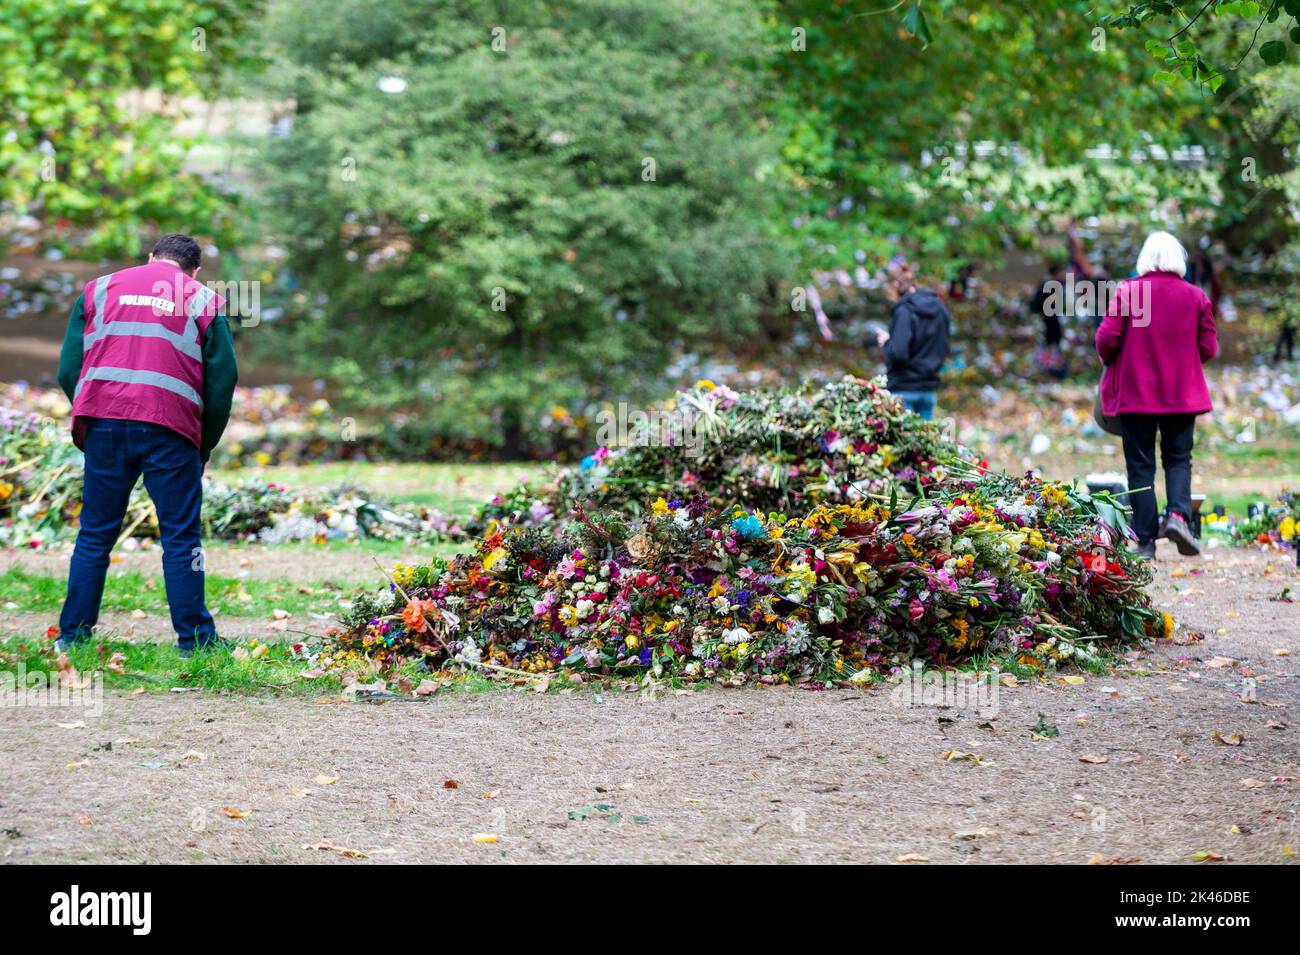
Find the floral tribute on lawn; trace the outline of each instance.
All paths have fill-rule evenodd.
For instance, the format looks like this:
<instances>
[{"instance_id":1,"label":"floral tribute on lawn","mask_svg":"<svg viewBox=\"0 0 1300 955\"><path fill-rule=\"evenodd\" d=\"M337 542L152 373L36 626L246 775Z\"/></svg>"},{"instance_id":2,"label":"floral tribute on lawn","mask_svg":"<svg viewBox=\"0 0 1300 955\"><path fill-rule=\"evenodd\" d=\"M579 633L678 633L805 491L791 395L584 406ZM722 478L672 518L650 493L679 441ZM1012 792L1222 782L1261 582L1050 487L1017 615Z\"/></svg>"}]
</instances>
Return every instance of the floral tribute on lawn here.
<instances>
[{"instance_id":1,"label":"floral tribute on lawn","mask_svg":"<svg viewBox=\"0 0 1300 955\"><path fill-rule=\"evenodd\" d=\"M599 486L601 507L579 502L570 520L539 516L488 526L475 553L393 569L387 589L357 598L314 661L325 669L375 665L382 673L478 666L516 674L592 673L639 680L793 683L815 688L842 681L863 682L917 662L940 666L1006 661L1041 670L1069 663L1089 664L1110 650L1171 631L1171 619L1153 609L1144 591L1152 572L1127 549L1124 511L1109 496L1080 493L1069 486L984 472L950 451L940 480L938 438L871 385L852 381L813 397L727 396L732 408L764 409L779 425L766 431L748 415L735 418L744 452L709 457L717 487L657 470L647 476L652 488L670 487L634 514L632 468L609 460ZM858 422L844 415L829 439L820 410L844 408L848 401L867 412ZM762 446L763 433L782 444ZM781 497L796 506L771 507Z\"/></svg>"},{"instance_id":2,"label":"floral tribute on lawn","mask_svg":"<svg viewBox=\"0 0 1300 955\"><path fill-rule=\"evenodd\" d=\"M1234 526L1232 530L1235 539L1240 543L1253 543L1283 549L1297 547L1297 535L1300 530L1300 492L1284 489L1279 495L1277 501L1260 507L1254 516L1248 517Z\"/></svg>"},{"instance_id":3,"label":"floral tribute on lawn","mask_svg":"<svg viewBox=\"0 0 1300 955\"><path fill-rule=\"evenodd\" d=\"M204 478L204 533L209 539L272 542L371 538L431 541L459 532L453 520L415 504L390 504L357 487L343 486L334 489L292 492L280 484L252 481L230 484ZM77 527L82 495L83 457L72 443L67 427L37 413L0 406L0 546L37 549L73 539ZM158 537L156 514L142 485L137 485L130 499L121 537L130 542Z\"/></svg>"},{"instance_id":4,"label":"floral tribute on lawn","mask_svg":"<svg viewBox=\"0 0 1300 955\"><path fill-rule=\"evenodd\" d=\"M479 528L489 523L541 525L566 516L574 505L636 517L656 497L687 500L704 491L715 506L796 512L826 501L853 501L895 486L905 493L936 484L943 475L941 458L957 455L960 449L943 438L938 428L903 410L898 400L873 381L847 377L816 389L740 392L704 380L648 413L633 413L604 427L620 440L600 448L547 483L522 485L487 505L479 514Z\"/></svg>"}]
</instances>

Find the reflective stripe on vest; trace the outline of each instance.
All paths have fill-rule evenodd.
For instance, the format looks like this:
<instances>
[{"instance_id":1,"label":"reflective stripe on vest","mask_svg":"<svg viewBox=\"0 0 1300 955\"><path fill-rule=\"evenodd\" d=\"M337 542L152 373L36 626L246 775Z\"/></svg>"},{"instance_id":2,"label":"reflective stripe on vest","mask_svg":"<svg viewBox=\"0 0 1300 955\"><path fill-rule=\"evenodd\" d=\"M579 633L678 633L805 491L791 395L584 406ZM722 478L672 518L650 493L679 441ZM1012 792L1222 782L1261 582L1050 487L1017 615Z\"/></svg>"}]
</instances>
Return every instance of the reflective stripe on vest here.
<instances>
[{"instance_id":1,"label":"reflective stripe on vest","mask_svg":"<svg viewBox=\"0 0 1300 955\"><path fill-rule=\"evenodd\" d=\"M172 332L163 325L145 322L131 322L117 321L100 324L94 331L85 335L83 341L83 351L88 351L96 342L109 335L152 337L166 340L181 353L197 361L202 361L202 350L198 341L197 327L192 317L182 334Z\"/></svg>"},{"instance_id":2,"label":"reflective stripe on vest","mask_svg":"<svg viewBox=\"0 0 1300 955\"><path fill-rule=\"evenodd\" d=\"M159 372L106 366L97 366L86 369L74 392L74 402L86 383L95 380L146 385L160 388L181 396L194 403L201 411L203 404L200 395L188 384L174 377Z\"/></svg>"},{"instance_id":3,"label":"reflective stripe on vest","mask_svg":"<svg viewBox=\"0 0 1300 955\"><path fill-rule=\"evenodd\" d=\"M109 335L151 337L166 340L179 352L197 361L202 361L202 348L196 320L216 295L208 286L200 285L190 300L187 309L187 321L183 331L179 334L171 331L159 323L118 321L108 322L103 318L108 288L112 274L96 279L93 298L97 327L83 336L83 353L87 352L97 342Z\"/></svg>"}]
</instances>

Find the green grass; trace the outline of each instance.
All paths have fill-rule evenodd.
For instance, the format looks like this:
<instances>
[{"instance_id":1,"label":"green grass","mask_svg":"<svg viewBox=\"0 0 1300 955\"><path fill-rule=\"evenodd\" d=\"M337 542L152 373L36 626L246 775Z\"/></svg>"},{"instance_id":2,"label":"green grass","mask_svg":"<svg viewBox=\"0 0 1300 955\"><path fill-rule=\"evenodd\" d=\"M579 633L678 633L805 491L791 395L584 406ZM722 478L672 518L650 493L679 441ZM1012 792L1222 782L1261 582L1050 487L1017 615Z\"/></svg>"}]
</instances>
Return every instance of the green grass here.
<instances>
[{"instance_id":1,"label":"green grass","mask_svg":"<svg viewBox=\"0 0 1300 955\"><path fill-rule=\"evenodd\" d=\"M529 463L422 463L330 462L300 466L273 466L217 470L213 476L220 480L234 482L251 479L284 484L291 488L328 488L346 482L363 486L392 502L414 502L448 514L468 515L494 495L508 490L516 484L548 473L549 466Z\"/></svg>"},{"instance_id":2,"label":"green grass","mask_svg":"<svg viewBox=\"0 0 1300 955\"><path fill-rule=\"evenodd\" d=\"M98 673L106 690L170 693L174 690L201 690L223 693L313 698L338 695L345 690L341 674L319 674L308 661L292 656L290 644L267 644L255 654L224 650L198 651L188 659L181 656L176 646L106 638L85 641L68 652L68 662L82 678ZM27 674L43 673L52 686L58 682L59 663L51 643L43 635L25 638L10 636L0 640L0 670L14 672L21 665ZM509 683L493 680L478 672L438 676L439 694L477 694L508 689ZM400 693L399 678L406 677L415 685L431 675L410 662L386 681L391 691ZM361 683L369 684L375 679L372 673L358 673Z\"/></svg>"},{"instance_id":3,"label":"green grass","mask_svg":"<svg viewBox=\"0 0 1300 955\"><path fill-rule=\"evenodd\" d=\"M303 678L309 667L302 661L292 657L288 644L270 644L264 656L242 660L223 650L199 651L187 659L180 656L176 646L116 640L89 640L69 651L68 660L83 678L92 673L102 674L104 688L130 691L143 686L146 691L169 692L174 688L243 693L270 693L300 696L318 696L341 692L343 684L337 675ZM57 661L49 643L43 638L24 639L11 637L0 642L0 658L9 669L22 663L27 673L44 672L51 681L57 681Z\"/></svg>"},{"instance_id":4,"label":"green grass","mask_svg":"<svg viewBox=\"0 0 1300 955\"><path fill-rule=\"evenodd\" d=\"M206 577L207 606L225 616L268 617L277 608L296 615L312 611L323 612L337 610L337 600L354 592L359 587L369 588L378 585L380 578L377 571L373 579L362 581L331 581L302 584L284 580L243 579L211 574ZM12 602L17 605L14 609L25 612L55 612L61 608L66 592L66 577L28 572L14 565L0 576L0 607ZM166 616L168 609L162 575L149 575L133 570L110 574L107 578L102 608L106 611L141 611Z\"/></svg>"}]
</instances>

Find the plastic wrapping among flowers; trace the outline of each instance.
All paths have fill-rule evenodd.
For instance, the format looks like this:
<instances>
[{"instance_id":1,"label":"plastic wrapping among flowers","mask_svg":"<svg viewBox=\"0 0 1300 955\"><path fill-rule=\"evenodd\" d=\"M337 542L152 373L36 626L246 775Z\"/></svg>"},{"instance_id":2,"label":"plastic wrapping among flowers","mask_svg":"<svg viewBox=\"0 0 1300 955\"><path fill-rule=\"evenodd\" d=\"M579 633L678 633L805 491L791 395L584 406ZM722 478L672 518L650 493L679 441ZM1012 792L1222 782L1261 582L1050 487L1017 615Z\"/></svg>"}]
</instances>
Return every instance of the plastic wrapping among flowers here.
<instances>
[{"instance_id":1,"label":"plastic wrapping among flowers","mask_svg":"<svg viewBox=\"0 0 1300 955\"><path fill-rule=\"evenodd\" d=\"M535 527L492 528L474 554L394 569L388 588L356 600L317 658L324 667L346 668L369 660L388 673L413 662L420 669L483 665L531 673L564 670L628 677L714 681L727 684L791 682L815 687L846 680L861 681L917 661L939 666L1010 659L1040 669L1092 660L1107 651L1168 631L1170 619L1152 609L1144 591L1151 570L1124 550L1123 512L1110 499L1031 479L973 473L947 481L906 506L893 494L868 495L857 501L819 504L790 514L711 506L706 496L652 501L644 516L627 522L620 515L582 512L558 534Z\"/></svg>"},{"instance_id":2,"label":"plastic wrapping among flowers","mask_svg":"<svg viewBox=\"0 0 1300 955\"><path fill-rule=\"evenodd\" d=\"M704 490L718 506L798 510L822 501L853 501L893 485L916 490L941 480L943 459L959 457L963 450L943 438L936 427L903 410L899 401L876 382L848 377L815 389L737 392L703 380L626 428L617 447L602 447L546 484L526 484L495 500L479 513L479 528L494 520L503 523L544 524L568 513L574 503L633 516L655 497L687 499Z\"/></svg>"}]
</instances>

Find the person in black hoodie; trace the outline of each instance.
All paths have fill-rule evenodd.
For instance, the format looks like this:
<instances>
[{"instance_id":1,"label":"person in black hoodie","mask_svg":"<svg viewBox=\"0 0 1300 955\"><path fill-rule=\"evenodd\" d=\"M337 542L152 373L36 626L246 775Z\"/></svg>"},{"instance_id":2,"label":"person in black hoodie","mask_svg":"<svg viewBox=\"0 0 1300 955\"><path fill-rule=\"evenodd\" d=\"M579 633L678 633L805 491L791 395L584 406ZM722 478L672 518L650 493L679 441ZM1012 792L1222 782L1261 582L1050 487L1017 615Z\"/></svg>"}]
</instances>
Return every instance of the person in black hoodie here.
<instances>
[{"instance_id":1,"label":"person in black hoodie","mask_svg":"<svg viewBox=\"0 0 1300 955\"><path fill-rule=\"evenodd\" d=\"M893 304L890 315L891 323L889 331L880 333L878 340L883 349L887 371L887 387L906 407L926 420L932 420L939 383L939 372L948 355L950 316L942 300L933 291L917 288L914 269L899 257L889 262L883 287L885 295Z\"/></svg>"}]
</instances>

